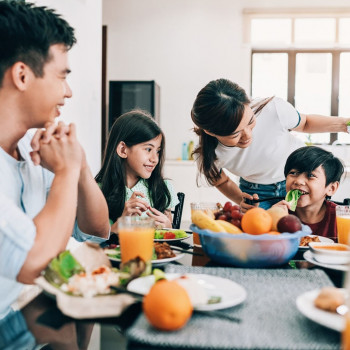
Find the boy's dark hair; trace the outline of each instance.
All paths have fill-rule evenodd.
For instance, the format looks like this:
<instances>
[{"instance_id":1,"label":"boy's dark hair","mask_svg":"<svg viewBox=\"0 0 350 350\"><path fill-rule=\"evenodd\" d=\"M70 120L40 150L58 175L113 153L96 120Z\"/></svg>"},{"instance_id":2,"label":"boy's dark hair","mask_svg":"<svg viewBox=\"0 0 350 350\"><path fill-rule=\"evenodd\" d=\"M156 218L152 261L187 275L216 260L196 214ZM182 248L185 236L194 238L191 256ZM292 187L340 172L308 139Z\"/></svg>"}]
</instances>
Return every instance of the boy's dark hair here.
<instances>
[{"instance_id":1,"label":"boy's dark hair","mask_svg":"<svg viewBox=\"0 0 350 350\"><path fill-rule=\"evenodd\" d=\"M326 186L334 182L339 182L344 172L344 167L341 161L331 153L319 147L313 146L306 146L298 149L291 153L286 162L284 170L284 173L286 177L291 170L294 169L301 173L306 173L310 174L314 170L320 166L322 166L325 172L326 180Z\"/></svg>"},{"instance_id":2,"label":"boy's dark hair","mask_svg":"<svg viewBox=\"0 0 350 350\"><path fill-rule=\"evenodd\" d=\"M54 10L43 7L38 7L31 3L26 3L22 1L12 1L2 0L0 3L0 88L2 84L5 71L18 61L21 61L29 66L33 72L37 77L42 77L44 64L51 60L49 53L50 46L57 44L64 44L68 51L76 41L74 34L74 30L60 15L56 14Z\"/></svg>"},{"instance_id":3,"label":"boy's dark hair","mask_svg":"<svg viewBox=\"0 0 350 350\"><path fill-rule=\"evenodd\" d=\"M108 204L110 219L114 222L120 217L124 209L126 196L126 191L125 187L127 183L125 165L126 159L120 157L116 152L118 144L122 141L129 147L148 141L160 135L162 136L159 154L159 161L146 183L151 197L151 205L158 210L162 212L169 208L171 201L171 196L163 177L162 171L165 157L165 140L164 135L159 127L149 113L141 110L132 110L117 118L112 127L109 136L104 154L104 157L101 169L95 178L99 184Z\"/></svg>"}]
</instances>

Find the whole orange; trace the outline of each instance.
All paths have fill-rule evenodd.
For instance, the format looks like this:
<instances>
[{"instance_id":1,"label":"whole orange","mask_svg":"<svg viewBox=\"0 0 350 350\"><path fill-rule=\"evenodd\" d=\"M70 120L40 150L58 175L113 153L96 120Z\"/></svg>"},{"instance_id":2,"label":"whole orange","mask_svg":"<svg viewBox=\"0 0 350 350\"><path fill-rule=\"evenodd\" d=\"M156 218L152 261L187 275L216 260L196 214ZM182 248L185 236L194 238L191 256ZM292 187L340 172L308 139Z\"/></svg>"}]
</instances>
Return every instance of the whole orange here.
<instances>
[{"instance_id":1,"label":"whole orange","mask_svg":"<svg viewBox=\"0 0 350 350\"><path fill-rule=\"evenodd\" d=\"M269 233L267 234L274 235L278 235L281 233L277 231L271 231L266 233Z\"/></svg>"},{"instance_id":2,"label":"whole orange","mask_svg":"<svg viewBox=\"0 0 350 350\"><path fill-rule=\"evenodd\" d=\"M246 233L258 235L271 231L272 223L272 218L267 211L261 208L256 207L249 210L244 214L241 220L241 225L244 232Z\"/></svg>"},{"instance_id":3,"label":"whole orange","mask_svg":"<svg viewBox=\"0 0 350 350\"><path fill-rule=\"evenodd\" d=\"M157 329L168 331L176 330L184 326L192 315L193 308L188 294L184 288L174 281L162 280L155 283L150 290L148 294L144 297L143 304L143 310L148 321Z\"/></svg>"}]
</instances>

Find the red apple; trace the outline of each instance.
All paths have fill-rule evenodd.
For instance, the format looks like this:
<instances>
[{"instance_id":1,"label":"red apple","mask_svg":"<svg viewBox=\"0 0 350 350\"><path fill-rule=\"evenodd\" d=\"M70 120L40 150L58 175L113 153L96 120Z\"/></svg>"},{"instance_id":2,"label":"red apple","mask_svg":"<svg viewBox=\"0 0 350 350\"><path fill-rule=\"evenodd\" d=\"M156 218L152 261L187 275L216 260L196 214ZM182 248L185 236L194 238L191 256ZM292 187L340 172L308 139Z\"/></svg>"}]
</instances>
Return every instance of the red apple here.
<instances>
[{"instance_id":1,"label":"red apple","mask_svg":"<svg viewBox=\"0 0 350 350\"><path fill-rule=\"evenodd\" d=\"M302 225L300 219L294 215L287 215L283 217L278 221L277 226L278 231L282 233L285 232L293 233L301 230L302 229Z\"/></svg>"}]
</instances>

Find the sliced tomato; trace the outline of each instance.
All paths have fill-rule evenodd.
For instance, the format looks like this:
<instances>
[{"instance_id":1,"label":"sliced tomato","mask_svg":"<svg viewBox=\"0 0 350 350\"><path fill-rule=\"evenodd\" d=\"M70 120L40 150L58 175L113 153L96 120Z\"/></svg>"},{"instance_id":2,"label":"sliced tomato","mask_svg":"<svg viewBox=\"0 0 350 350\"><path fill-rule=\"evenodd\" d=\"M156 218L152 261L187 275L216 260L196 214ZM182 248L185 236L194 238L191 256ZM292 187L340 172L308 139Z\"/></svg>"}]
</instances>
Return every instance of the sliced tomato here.
<instances>
[{"instance_id":1,"label":"sliced tomato","mask_svg":"<svg viewBox=\"0 0 350 350\"><path fill-rule=\"evenodd\" d=\"M172 239L176 238L176 237L175 233L168 231L164 233L164 239Z\"/></svg>"}]
</instances>

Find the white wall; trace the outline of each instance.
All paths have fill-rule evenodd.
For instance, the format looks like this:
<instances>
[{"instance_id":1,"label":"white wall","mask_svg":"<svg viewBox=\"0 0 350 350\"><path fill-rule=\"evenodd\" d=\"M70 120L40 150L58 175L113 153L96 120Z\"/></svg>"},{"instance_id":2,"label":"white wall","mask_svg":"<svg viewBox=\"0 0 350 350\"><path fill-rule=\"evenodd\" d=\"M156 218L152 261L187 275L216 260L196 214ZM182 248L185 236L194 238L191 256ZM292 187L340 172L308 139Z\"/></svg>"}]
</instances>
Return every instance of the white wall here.
<instances>
[{"instance_id":1,"label":"white wall","mask_svg":"<svg viewBox=\"0 0 350 350\"><path fill-rule=\"evenodd\" d=\"M61 110L62 116L62 120L66 122L74 122L77 126L78 137L85 150L88 162L94 175L100 169L101 161L101 63L102 41L102 0L36 0L35 3L39 5L43 5L54 9L66 19L75 30L77 40L77 44L72 48L69 54L70 67L72 72L67 79L73 91L73 98L66 100L65 107Z\"/></svg>"},{"instance_id":2,"label":"white wall","mask_svg":"<svg viewBox=\"0 0 350 350\"><path fill-rule=\"evenodd\" d=\"M255 8L268 7L272 9L299 7L349 7L349 0L196 0L103 0L103 24L108 25L108 55L107 80L156 80L161 89L161 126L167 138L167 159L175 159L181 156L181 144L192 139L197 140L191 130L193 126L190 116L190 112L194 99L201 88L211 80L223 77L233 80L250 92L250 50L242 41L242 12L244 8Z\"/></svg>"}]
</instances>

